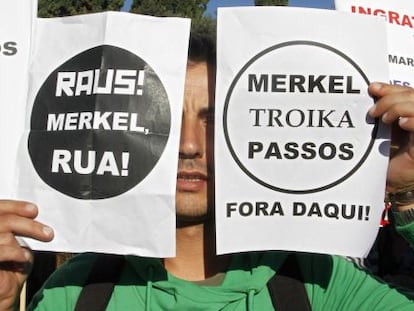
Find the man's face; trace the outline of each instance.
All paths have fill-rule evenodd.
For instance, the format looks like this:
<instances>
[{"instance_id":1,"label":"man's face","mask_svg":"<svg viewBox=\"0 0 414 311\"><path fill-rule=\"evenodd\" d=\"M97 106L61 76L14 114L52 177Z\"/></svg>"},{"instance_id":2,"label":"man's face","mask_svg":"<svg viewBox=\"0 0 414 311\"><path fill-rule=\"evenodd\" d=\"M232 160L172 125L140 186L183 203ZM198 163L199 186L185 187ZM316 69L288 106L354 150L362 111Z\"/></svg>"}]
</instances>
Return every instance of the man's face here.
<instances>
[{"instance_id":1,"label":"man's face","mask_svg":"<svg viewBox=\"0 0 414 311\"><path fill-rule=\"evenodd\" d=\"M204 220L207 214L209 201L212 197L213 187L213 145L214 95L214 68L205 62L190 62L187 67L185 87L181 134L177 180L176 197L176 207L177 219L180 221L193 222Z\"/></svg>"}]
</instances>

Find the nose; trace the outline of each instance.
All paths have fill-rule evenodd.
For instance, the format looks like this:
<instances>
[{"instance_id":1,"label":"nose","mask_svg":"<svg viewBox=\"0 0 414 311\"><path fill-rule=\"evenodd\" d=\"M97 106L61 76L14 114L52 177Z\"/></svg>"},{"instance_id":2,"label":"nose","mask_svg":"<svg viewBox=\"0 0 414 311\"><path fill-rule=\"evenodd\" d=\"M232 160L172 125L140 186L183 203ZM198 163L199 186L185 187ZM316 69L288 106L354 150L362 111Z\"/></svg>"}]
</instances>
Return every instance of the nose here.
<instances>
[{"instance_id":1,"label":"nose","mask_svg":"<svg viewBox=\"0 0 414 311\"><path fill-rule=\"evenodd\" d=\"M203 151L205 146L203 144L204 139L201 126L199 123L197 118L183 116L181 130L180 144L179 155L180 159L188 159L201 158L203 155Z\"/></svg>"}]
</instances>

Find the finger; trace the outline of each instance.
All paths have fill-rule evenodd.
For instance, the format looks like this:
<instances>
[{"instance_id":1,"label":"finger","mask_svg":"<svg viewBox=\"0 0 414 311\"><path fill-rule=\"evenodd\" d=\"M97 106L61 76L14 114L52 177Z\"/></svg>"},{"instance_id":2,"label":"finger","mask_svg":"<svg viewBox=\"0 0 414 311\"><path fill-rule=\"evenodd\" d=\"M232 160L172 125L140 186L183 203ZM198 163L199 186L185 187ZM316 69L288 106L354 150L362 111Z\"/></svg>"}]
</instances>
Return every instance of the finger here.
<instances>
[{"instance_id":1,"label":"finger","mask_svg":"<svg viewBox=\"0 0 414 311\"><path fill-rule=\"evenodd\" d=\"M414 101L412 102L402 99L401 98L399 102L397 98L395 98L393 104L388 105L388 107L382 115L381 118L382 121L387 124L390 124L395 121L402 118L410 119L414 119Z\"/></svg>"},{"instance_id":2,"label":"finger","mask_svg":"<svg viewBox=\"0 0 414 311\"><path fill-rule=\"evenodd\" d=\"M0 200L0 216L3 214L7 214L11 213L25 217L34 218L38 215L38 210L37 206L32 203L23 201L4 200Z\"/></svg>"},{"instance_id":3,"label":"finger","mask_svg":"<svg viewBox=\"0 0 414 311\"><path fill-rule=\"evenodd\" d=\"M401 117L398 122L399 126L403 129L407 131L414 131L414 119L412 116L411 118L407 117Z\"/></svg>"},{"instance_id":4,"label":"finger","mask_svg":"<svg viewBox=\"0 0 414 311\"><path fill-rule=\"evenodd\" d=\"M388 90L382 92L378 92L383 96L378 98L374 106L369 109L370 116L376 118L381 117L382 121L386 123L391 123L400 117L414 117L414 89L406 87L396 86L390 86L389 85L381 87Z\"/></svg>"},{"instance_id":5,"label":"finger","mask_svg":"<svg viewBox=\"0 0 414 311\"><path fill-rule=\"evenodd\" d=\"M401 127L398 123L399 122L394 122L391 127L391 141L390 152L391 150L390 156L391 158L397 154L402 148L407 146L408 145L409 137L409 131L406 130Z\"/></svg>"},{"instance_id":6,"label":"finger","mask_svg":"<svg viewBox=\"0 0 414 311\"><path fill-rule=\"evenodd\" d=\"M382 97L388 94L393 94L402 92L406 92L410 90L412 90L412 88L406 86L394 85L378 82L372 82L368 87L368 91L371 96L376 97Z\"/></svg>"},{"instance_id":7,"label":"finger","mask_svg":"<svg viewBox=\"0 0 414 311\"><path fill-rule=\"evenodd\" d=\"M4 214L0 216L0 233L12 233L18 236L27 237L46 242L52 240L54 235L53 230L49 227L43 224L32 219L13 214Z\"/></svg>"},{"instance_id":8,"label":"finger","mask_svg":"<svg viewBox=\"0 0 414 311\"><path fill-rule=\"evenodd\" d=\"M5 263L17 262L18 263L23 263L27 262L32 263L33 261L33 257L32 253L29 249L18 246L17 246L0 245L0 262Z\"/></svg>"},{"instance_id":9,"label":"finger","mask_svg":"<svg viewBox=\"0 0 414 311\"><path fill-rule=\"evenodd\" d=\"M0 200L0 232L10 232L20 236L33 238L42 241L50 241L53 237L53 231L51 228L33 220L38 215L38 209L34 204L23 201Z\"/></svg>"},{"instance_id":10,"label":"finger","mask_svg":"<svg viewBox=\"0 0 414 311\"><path fill-rule=\"evenodd\" d=\"M4 232L6 233L0 233L0 246L14 246L18 247L20 246L18 241L17 241L16 237L13 233L9 232Z\"/></svg>"}]
</instances>

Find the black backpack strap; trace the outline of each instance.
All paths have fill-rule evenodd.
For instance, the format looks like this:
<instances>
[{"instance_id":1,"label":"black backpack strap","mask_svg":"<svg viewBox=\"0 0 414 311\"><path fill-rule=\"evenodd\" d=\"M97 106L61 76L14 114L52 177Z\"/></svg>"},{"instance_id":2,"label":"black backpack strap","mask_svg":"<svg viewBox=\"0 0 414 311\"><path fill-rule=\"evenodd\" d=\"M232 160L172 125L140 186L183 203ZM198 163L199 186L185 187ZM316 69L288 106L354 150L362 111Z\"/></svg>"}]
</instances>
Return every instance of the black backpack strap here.
<instances>
[{"instance_id":1,"label":"black backpack strap","mask_svg":"<svg viewBox=\"0 0 414 311\"><path fill-rule=\"evenodd\" d=\"M270 296L275 310L280 311L311 311L311 307L309 301L304 285L303 279L296 255L292 253L288 255L288 256L283 264L274 276L269 280L267 284Z\"/></svg>"},{"instance_id":2,"label":"black backpack strap","mask_svg":"<svg viewBox=\"0 0 414 311\"><path fill-rule=\"evenodd\" d=\"M109 303L114 287L120 276L125 262L125 256L105 254L99 254L92 268L88 278L81 292L76 305L74 311L104 311Z\"/></svg>"}]
</instances>

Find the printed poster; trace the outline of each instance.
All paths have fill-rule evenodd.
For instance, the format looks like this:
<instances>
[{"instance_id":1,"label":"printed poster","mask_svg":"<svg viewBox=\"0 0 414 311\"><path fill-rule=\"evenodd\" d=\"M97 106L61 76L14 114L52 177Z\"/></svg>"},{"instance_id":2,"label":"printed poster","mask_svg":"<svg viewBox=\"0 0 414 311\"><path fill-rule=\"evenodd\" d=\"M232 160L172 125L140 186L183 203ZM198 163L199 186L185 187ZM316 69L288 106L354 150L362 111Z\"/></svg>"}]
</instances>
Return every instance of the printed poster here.
<instances>
[{"instance_id":1,"label":"printed poster","mask_svg":"<svg viewBox=\"0 0 414 311\"><path fill-rule=\"evenodd\" d=\"M27 239L27 243L34 249L73 252L89 251L162 257L175 255L175 188L183 97L183 91L188 49L189 20L178 18L158 18L119 12L108 12L60 18L38 19L33 46L24 136L21 141L19 153L18 198L37 203L40 209L38 220L55 229L55 239L50 243L41 243Z\"/></svg>"},{"instance_id":2,"label":"printed poster","mask_svg":"<svg viewBox=\"0 0 414 311\"><path fill-rule=\"evenodd\" d=\"M215 140L217 246L219 254L246 251L277 250L301 251L356 256L364 256L369 250L376 236L382 212L389 144L389 129L367 115L367 111L375 102L366 92L370 81L388 81L386 27L383 20L334 11L298 8L274 7L270 8L256 7L252 8L224 8L218 10L218 50Z\"/></svg>"},{"instance_id":3,"label":"printed poster","mask_svg":"<svg viewBox=\"0 0 414 311\"><path fill-rule=\"evenodd\" d=\"M335 9L350 12L357 14L372 16L386 21L388 32L388 59L390 74L389 84L393 84L414 87L414 5L413 1L407 0L380 1L360 0L335 0Z\"/></svg>"},{"instance_id":4,"label":"printed poster","mask_svg":"<svg viewBox=\"0 0 414 311\"><path fill-rule=\"evenodd\" d=\"M15 176L17 151L20 138L22 134L24 125L24 115L27 91L27 87L30 45L33 21L37 11L37 1L18 0L16 1L0 1L0 8L0 117L0 124L1 128L0 133L1 150L0 167L0 199L7 199L15 198Z\"/></svg>"}]
</instances>

